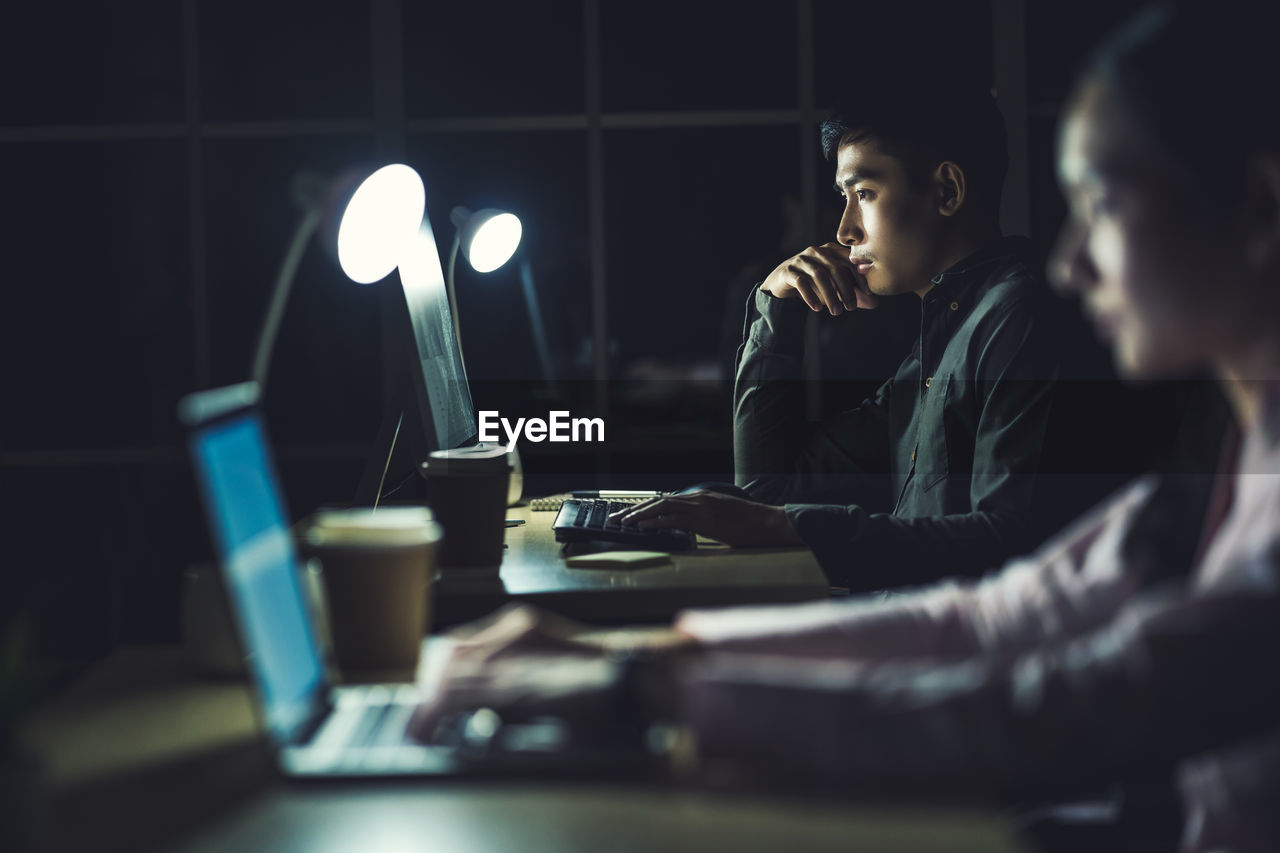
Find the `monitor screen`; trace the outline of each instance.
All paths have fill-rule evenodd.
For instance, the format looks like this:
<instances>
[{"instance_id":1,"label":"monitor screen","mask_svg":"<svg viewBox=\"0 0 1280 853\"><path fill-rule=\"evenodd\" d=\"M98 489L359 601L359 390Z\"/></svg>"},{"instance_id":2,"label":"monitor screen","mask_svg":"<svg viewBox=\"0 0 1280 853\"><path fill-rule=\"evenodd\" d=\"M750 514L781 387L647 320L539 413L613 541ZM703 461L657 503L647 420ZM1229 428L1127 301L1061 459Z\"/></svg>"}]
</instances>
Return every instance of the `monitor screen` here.
<instances>
[{"instance_id":1,"label":"monitor screen","mask_svg":"<svg viewBox=\"0 0 1280 853\"><path fill-rule=\"evenodd\" d=\"M384 500L411 496L420 466L432 451L474 445L479 432L459 341L456 337L444 274L430 221L424 216L419 232L397 267L404 299L394 307L398 318L388 330L398 365L392 368L396 390L384 413L383 422L360 479L354 504L379 506Z\"/></svg>"},{"instance_id":2,"label":"monitor screen","mask_svg":"<svg viewBox=\"0 0 1280 853\"><path fill-rule=\"evenodd\" d=\"M228 419L201 426L191 434L191 448L215 543L221 556L227 588L238 617L242 642L261 693L268 730L279 741L289 741L308 723L327 693L323 660L301 586L298 565L274 469L257 409L248 409Z\"/></svg>"}]
</instances>

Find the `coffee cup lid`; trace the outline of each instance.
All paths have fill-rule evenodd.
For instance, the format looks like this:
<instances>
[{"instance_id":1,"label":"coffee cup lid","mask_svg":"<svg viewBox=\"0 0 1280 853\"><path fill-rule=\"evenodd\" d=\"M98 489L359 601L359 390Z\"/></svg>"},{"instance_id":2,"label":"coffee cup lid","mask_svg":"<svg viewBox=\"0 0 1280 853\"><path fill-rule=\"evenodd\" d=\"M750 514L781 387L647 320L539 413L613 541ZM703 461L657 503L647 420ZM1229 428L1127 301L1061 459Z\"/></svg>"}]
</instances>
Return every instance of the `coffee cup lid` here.
<instances>
[{"instance_id":1,"label":"coffee cup lid","mask_svg":"<svg viewBox=\"0 0 1280 853\"><path fill-rule=\"evenodd\" d=\"M480 444L472 446L443 450L432 451L423 466L424 474L477 474L506 472L510 467L507 450L502 445Z\"/></svg>"},{"instance_id":2,"label":"coffee cup lid","mask_svg":"<svg viewBox=\"0 0 1280 853\"><path fill-rule=\"evenodd\" d=\"M442 531L428 507L408 507L354 508L319 511L305 532L306 541L316 545L377 545L412 544L437 541Z\"/></svg>"}]
</instances>

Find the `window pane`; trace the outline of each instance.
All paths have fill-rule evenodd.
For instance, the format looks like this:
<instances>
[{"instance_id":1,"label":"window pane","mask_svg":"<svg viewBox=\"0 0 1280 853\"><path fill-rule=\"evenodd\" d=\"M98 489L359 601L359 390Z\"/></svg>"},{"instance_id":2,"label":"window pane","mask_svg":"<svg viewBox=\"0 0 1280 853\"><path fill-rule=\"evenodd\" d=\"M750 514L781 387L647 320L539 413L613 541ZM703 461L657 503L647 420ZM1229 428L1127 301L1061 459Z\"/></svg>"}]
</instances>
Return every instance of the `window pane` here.
<instances>
[{"instance_id":1,"label":"window pane","mask_svg":"<svg viewBox=\"0 0 1280 853\"><path fill-rule=\"evenodd\" d=\"M1027 81L1029 102L1033 105L1060 103L1065 98L1081 63L1103 35L1128 18L1138 9L1148 5L1144 0L1119 0L1111 3L1091 6L1088 14L1081 14L1078 6L1031 3L1026 7L1027 37Z\"/></svg>"},{"instance_id":2,"label":"window pane","mask_svg":"<svg viewBox=\"0 0 1280 853\"><path fill-rule=\"evenodd\" d=\"M700 129L609 131L605 137L607 274L611 375L609 405L612 484L621 487L675 488L700 479L726 479L731 469L729 410L731 362L741 334L746 293L781 259L788 229L788 211L796 208L800 185L798 128L785 126Z\"/></svg>"},{"instance_id":3,"label":"window pane","mask_svg":"<svg viewBox=\"0 0 1280 853\"><path fill-rule=\"evenodd\" d=\"M211 356L214 380L219 384L248 379L251 360L271 289L283 257L302 214L292 201L293 177L306 171L332 177L367 161L372 146L364 139L351 137L315 137L302 139L218 140L205 143ZM379 289L395 279L371 286L358 286L345 277L320 233L313 237L302 260L275 347L265 405L275 441L369 441L375 433L381 416Z\"/></svg>"},{"instance_id":4,"label":"window pane","mask_svg":"<svg viewBox=\"0 0 1280 853\"><path fill-rule=\"evenodd\" d=\"M101 448L176 443L173 403L192 383L188 197L183 142L7 144L3 148L0 182L6 189L6 238L7 304L0 333L9 367L6 394L24 403L6 413L2 443L6 449Z\"/></svg>"},{"instance_id":5,"label":"window pane","mask_svg":"<svg viewBox=\"0 0 1280 853\"><path fill-rule=\"evenodd\" d=\"M140 0L128 4L79 2L69 11L65 3L7 3L0 32L0 78L7 82L0 124L11 126L141 121L181 121L185 114L183 76L181 4L167 0Z\"/></svg>"},{"instance_id":6,"label":"window pane","mask_svg":"<svg viewBox=\"0 0 1280 853\"><path fill-rule=\"evenodd\" d=\"M1031 236L1036 249L1037 257L1043 260L1047 258L1066 213L1066 206L1058 185L1056 167L1056 145L1058 119L1056 115L1031 116L1028 128L1030 159L1030 192Z\"/></svg>"},{"instance_id":7,"label":"window pane","mask_svg":"<svg viewBox=\"0 0 1280 853\"><path fill-rule=\"evenodd\" d=\"M605 136L607 269L610 331L623 372L637 361L659 359L683 364L715 362L739 339L748 278L758 281L781 260L789 209L800 195L799 132L795 126L609 131Z\"/></svg>"},{"instance_id":8,"label":"window pane","mask_svg":"<svg viewBox=\"0 0 1280 853\"><path fill-rule=\"evenodd\" d=\"M207 120L367 118L372 116L371 28L369 4L347 0L219 0L199 5L201 103L202 117Z\"/></svg>"},{"instance_id":9,"label":"window pane","mask_svg":"<svg viewBox=\"0 0 1280 853\"><path fill-rule=\"evenodd\" d=\"M486 384L497 391L499 384L513 381L526 384L541 377L520 275L520 263L528 260L557 375L568 376L575 370L574 359L591 333L587 243L588 239L585 134L578 132L528 132L521 134L442 134L412 138L410 160L422 173L427 186L428 211L444 264L456 233L448 214L458 204L474 211L488 207L510 211L520 217L524 231L517 254L506 265L490 273L477 273L459 256L456 269L456 286L464 354L477 408L486 403Z\"/></svg>"},{"instance_id":10,"label":"window pane","mask_svg":"<svg viewBox=\"0 0 1280 853\"><path fill-rule=\"evenodd\" d=\"M726 1L691 3L684 0L653 0L645 3L601 2L603 86L602 94L604 111L784 108L797 107L796 3L776 0L748 4Z\"/></svg>"},{"instance_id":11,"label":"window pane","mask_svg":"<svg viewBox=\"0 0 1280 853\"><path fill-rule=\"evenodd\" d=\"M955 0L949 3L854 4L838 0L816 0L814 7L815 84L817 107L826 110L842 98L855 94L859 86L876 85L876 81L909 74L923 75L926 79L966 77L991 85L991 5L985 0Z\"/></svg>"},{"instance_id":12,"label":"window pane","mask_svg":"<svg viewBox=\"0 0 1280 853\"><path fill-rule=\"evenodd\" d=\"M404 7L405 91L408 114L414 117L580 113L584 110L583 9L580 0L553 0L439 4L420 0L407 0Z\"/></svg>"}]
</instances>

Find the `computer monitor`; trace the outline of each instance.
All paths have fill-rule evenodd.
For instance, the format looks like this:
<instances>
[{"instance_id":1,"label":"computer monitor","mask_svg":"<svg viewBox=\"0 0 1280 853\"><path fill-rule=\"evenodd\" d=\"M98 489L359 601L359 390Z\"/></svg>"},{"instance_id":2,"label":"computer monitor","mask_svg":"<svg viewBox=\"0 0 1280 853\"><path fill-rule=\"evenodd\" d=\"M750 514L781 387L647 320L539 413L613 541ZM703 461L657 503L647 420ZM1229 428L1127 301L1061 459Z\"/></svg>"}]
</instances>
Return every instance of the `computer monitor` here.
<instances>
[{"instance_id":1,"label":"computer monitor","mask_svg":"<svg viewBox=\"0 0 1280 853\"><path fill-rule=\"evenodd\" d=\"M358 505L373 505L411 491L420 467L431 451L468 446L477 441L477 423L461 351L454 332L443 268L429 219L425 215L417 239L398 269L403 299L394 299L393 319L386 333L390 335L396 376L380 429L358 485L355 501Z\"/></svg>"}]
</instances>

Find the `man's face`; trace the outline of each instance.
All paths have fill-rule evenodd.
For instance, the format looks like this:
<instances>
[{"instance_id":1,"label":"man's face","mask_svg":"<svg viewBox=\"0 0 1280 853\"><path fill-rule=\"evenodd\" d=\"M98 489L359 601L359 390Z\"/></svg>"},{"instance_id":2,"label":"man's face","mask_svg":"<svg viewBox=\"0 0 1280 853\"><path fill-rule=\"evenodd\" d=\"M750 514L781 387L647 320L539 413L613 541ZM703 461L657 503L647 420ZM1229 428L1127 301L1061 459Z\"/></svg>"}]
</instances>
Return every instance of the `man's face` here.
<instances>
[{"instance_id":1,"label":"man's face","mask_svg":"<svg viewBox=\"0 0 1280 853\"><path fill-rule=\"evenodd\" d=\"M931 278L942 271L941 227L944 218L940 213L932 181L922 176L913 180L902 161L881 151L876 143L868 140L842 144L837 153L836 188L845 200L844 211L837 232L837 241L850 249L850 255L873 294L888 295L910 292L922 293L931 287Z\"/></svg>"},{"instance_id":2,"label":"man's face","mask_svg":"<svg viewBox=\"0 0 1280 853\"><path fill-rule=\"evenodd\" d=\"M1070 209L1049 266L1058 287L1078 294L1101 337L1112 343L1117 369L1131 378L1153 378L1202 364L1234 334L1223 309L1235 282L1241 279L1229 226L1209 214L1200 186L1164 150L1103 86L1096 81L1085 87L1072 105L1060 137L1059 176Z\"/></svg>"}]
</instances>

